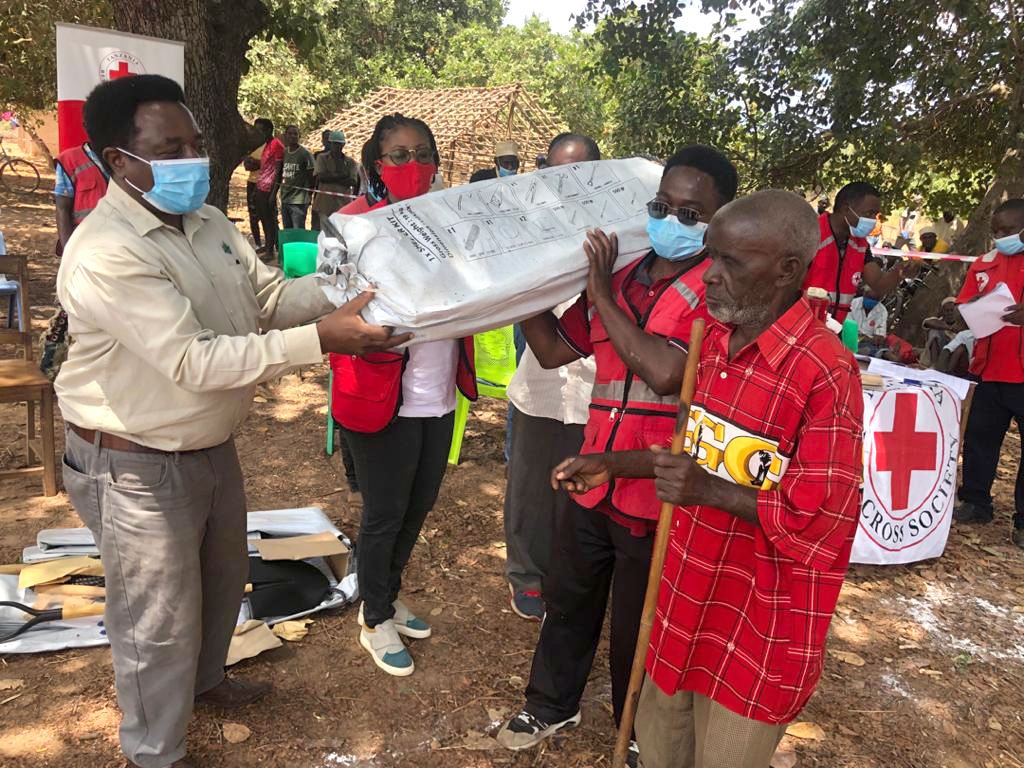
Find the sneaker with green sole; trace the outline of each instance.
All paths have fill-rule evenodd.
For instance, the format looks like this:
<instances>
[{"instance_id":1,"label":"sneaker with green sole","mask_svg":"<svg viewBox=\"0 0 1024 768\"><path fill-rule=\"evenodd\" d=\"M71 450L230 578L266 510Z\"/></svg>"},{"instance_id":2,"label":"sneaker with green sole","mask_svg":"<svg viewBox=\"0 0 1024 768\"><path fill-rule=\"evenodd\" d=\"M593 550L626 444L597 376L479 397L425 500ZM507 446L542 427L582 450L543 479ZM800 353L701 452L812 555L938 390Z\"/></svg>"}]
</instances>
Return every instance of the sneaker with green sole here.
<instances>
[{"instance_id":1,"label":"sneaker with green sole","mask_svg":"<svg viewBox=\"0 0 1024 768\"><path fill-rule=\"evenodd\" d=\"M424 639L431 636L432 630L428 624L414 615L410 609L399 599L392 603L395 611L392 621L394 622L395 628L399 634L414 639ZM358 615L358 622L360 626L365 626L363 604L361 604Z\"/></svg>"}]
</instances>

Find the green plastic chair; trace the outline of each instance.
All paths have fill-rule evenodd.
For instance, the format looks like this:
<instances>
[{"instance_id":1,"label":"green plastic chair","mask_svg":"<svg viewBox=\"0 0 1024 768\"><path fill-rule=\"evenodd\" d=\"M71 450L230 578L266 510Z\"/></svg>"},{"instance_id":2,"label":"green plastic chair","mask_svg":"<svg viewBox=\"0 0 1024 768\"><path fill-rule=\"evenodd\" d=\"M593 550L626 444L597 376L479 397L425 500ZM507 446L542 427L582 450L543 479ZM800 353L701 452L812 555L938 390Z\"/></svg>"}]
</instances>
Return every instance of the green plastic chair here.
<instances>
[{"instance_id":1,"label":"green plastic chair","mask_svg":"<svg viewBox=\"0 0 1024 768\"><path fill-rule=\"evenodd\" d=\"M282 269L286 277L295 278L315 272L318 246L315 242L292 241L284 244L281 250Z\"/></svg>"},{"instance_id":2,"label":"green plastic chair","mask_svg":"<svg viewBox=\"0 0 1024 768\"><path fill-rule=\"evenodd\" d=\"M474 335L474 341L476 372L479 395L507 399L506 389L516 369L516 358L513 331L512 325ZM458 392L452 441L447 463L454 465L458 464L471 402Z\"/></svg>"}]
</instances>

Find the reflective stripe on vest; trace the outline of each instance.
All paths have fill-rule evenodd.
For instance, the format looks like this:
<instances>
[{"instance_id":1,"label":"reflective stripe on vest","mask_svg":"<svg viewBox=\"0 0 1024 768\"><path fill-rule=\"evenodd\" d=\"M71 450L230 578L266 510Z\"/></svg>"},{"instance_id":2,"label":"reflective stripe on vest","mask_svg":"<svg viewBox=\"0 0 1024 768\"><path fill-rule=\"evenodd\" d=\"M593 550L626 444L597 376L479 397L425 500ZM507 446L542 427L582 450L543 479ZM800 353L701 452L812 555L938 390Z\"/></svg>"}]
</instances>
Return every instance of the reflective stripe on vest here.
<instances>
[{"instance_id":1,"label":"reflective stripe on vest","mask_svg":"<svg viewBox=\"0 0 1024 768\"><path fill-rule=\"evenodd\" d=\"M622 404L626 394L625 390L626 380L595 382L592 392L592 401L597 404L604 404L621 407L622 412L627 413L633 410L633 406L641 404L667 410L674 418L678 403L678 395L657 395L642 378L634 376L630 383L628 403Z\"/></svg>"},{"instance_id":2,"label":"reflective stripe on vest","mask_svg":"<svg viewBox=\"0 0 1024 768\"><path fill-rule=\"evenodd\" d=\"M57 160L68 176L75 190L73 205L73 221L77 225L93 210L105 194L107 186L107 179L102 170L89 156L82 146L69 148L59 155Z\"/></svg>"}]
</instances>

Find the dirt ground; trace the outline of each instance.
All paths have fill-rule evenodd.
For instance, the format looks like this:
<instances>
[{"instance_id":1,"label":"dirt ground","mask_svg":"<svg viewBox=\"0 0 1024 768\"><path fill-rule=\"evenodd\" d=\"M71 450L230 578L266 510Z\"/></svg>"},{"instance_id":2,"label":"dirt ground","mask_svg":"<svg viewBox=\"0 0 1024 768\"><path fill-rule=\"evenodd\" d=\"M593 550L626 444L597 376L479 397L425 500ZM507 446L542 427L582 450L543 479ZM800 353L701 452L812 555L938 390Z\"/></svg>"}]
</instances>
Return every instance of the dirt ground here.
<instances>
[{"instance_id":1,"label":"dirt ground","mask_svg":"<svg viewBox=\"0 0 1024 768\"><path fill-rule=\"evenodd\" d=\"M471 412L461 465L450 470L406 575L410 602L430 616L434 637L411 644L418 672L401 680L379 672L358 645L354 609L318 618L304 639L235 666L234 676L273 681L276 693L260 705L230 714L198 709L190 730L190 754L200 766L493 768L558 768L609 765L613 737L606 649L603 645L583 701L583 726L549 745L517 755L497 749L483 737L520 704L539 626L515 618L507 606L502 519L504 402L483 399ZM1014 471L1020 452L1018 436L1008 436L996 486L997 518L990 526L954 529L943 558L907 567L851 567L829 638L830 652L820 686L800 719L820 727L803 731L814 738L786 737L773 764L777 767L857 768L1024 767L1024 554L1009 543ZM109 649L91 649L41 655L0 657L0 766L121 767ZM252 510L319 504L353 538L359 512L345 507L344 481L324 450L326 368L319 365L264 388L237 437ZM55 273L53 207L48 193L29 200L1 200L0 224L10 251L31 255L32 327L42 329L53 305ZM64 495L42 498L40 480L0 481L0 562L15 562L40 528L81 525ZM0 468L23 462L24 407L0 406ZM229 744L222 735L225 722L243 723L252 733L244 743Z\"/></svg>"}]
</instances>

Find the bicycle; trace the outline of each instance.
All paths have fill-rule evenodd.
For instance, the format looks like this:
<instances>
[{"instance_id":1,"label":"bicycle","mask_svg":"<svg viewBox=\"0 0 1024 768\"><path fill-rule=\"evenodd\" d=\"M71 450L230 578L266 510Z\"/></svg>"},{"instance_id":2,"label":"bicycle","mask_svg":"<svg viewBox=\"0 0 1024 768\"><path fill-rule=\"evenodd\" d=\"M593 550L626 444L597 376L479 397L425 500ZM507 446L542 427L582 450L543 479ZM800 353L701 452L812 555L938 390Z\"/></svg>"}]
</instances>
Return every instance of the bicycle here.
<instances>
[{"instance_id":1,"label":"bicycle","mask_svg":"<svg viewBox=\"0 0 1024 768\"><path fill-rule=\"evenodd\" d=\"M17 195L29 195L37 191L40 185L40 173L34 164L27 160L9 155L3 147L3 140L0 138L0 188L7 192Z\"/></svg>"}]
</instances>

